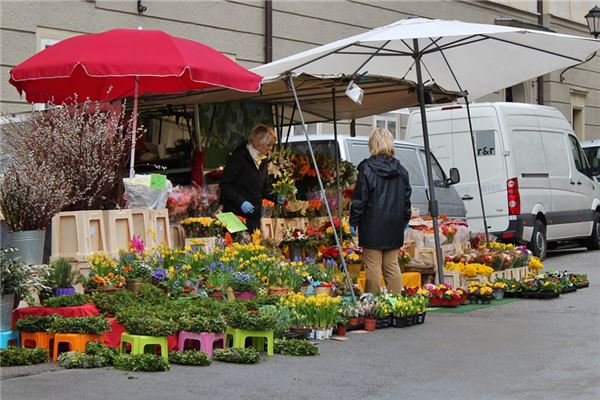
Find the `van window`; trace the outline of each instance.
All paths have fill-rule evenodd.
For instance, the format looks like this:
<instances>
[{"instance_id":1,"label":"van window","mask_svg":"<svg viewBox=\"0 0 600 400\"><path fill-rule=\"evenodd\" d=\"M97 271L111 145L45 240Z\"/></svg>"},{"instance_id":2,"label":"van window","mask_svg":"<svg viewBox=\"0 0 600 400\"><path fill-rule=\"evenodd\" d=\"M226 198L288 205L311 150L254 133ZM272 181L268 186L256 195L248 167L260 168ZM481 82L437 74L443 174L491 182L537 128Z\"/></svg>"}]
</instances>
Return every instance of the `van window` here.
<instances>
[{"instance_id":1,"label":"van window","mask_svg":"<svg viewBox=\"0 0 600 400\"><path fill-rule=\"evenodd\" d=\"M544 152L547 162L548 172L550 177L570 177L570 172L568 156L568 151L564 135L564 133L560 132L542 131L541 136L544 148Z\"/></svg>"},{"instance_id":2,"label":"van window","mask_svg":"<svg viewBox=\"0 0 600 400\"><path fill-rule=\"evenodd\" d=\"M395 156L401 163L407 171L409 175L409 181L412 186L425 186L425 183L423 173L419 164L419 161L415 150L403 148L395 147Z\"/></svg>"},{"instance_id":3,"label":"van window","mask_svg":"<svg viewBox=\"0 0 600 400\"><path fill-rule=\"evenodd\" d=\"M583 149L586 156L587 160L591 167L593 177L594 176L600 176L600 146L596 147L588 147Z\"/></svg>"},{"instance_id":4,"label":"van window","mask_svg":"<svg viewBox=\"0 0 600 400\"><path fill-rule=\"evenodd\" d=\"M445 180L445 176L441 167L438 162L432 154L432 174L433 179L434 187L446 187ZM426 171L426 155L424 150L420 150L422 164L423 166L423 170Z\"/></svg>"},{"instance_id":5,"label":"van window","mask_svg":"<svg viewBox=\"0 0 600 400\"><path fill-rule=\"evenodd\" d=\"M335 157L336 147L334 140L311 140L311 145L314 153L320 153L330 155L331 157ZM308 145L306 141L299 141L297 142L292 142L288 143L292 152L298 154L308 154L309 150Z\"/></svg>"},{"instance_id":6,"label":"van window","mask_svg":"<svg viewBox=\"0 0 600 400\"><path fill-rule=\"evenodd\" d=\"M347 141L347 150L349 161L356 166L365 159L370 158L370 152L368 148L368 142L363 142Z\"/></svg>"},{"instance_id":7,"label":"van window","mask_svg":"<svg viewBox=\"0 0 600 400\"><path fill-rule=\"evenodd\" d=\"M586 174L586 162L577 140L574 136L570 135L569 136L571 150L575 164L577 170L585 174Z\"/></svg>"},{"instance_id":8,"label":"van window","mask_svg":"<svg viewBox=\"0 0 600 400\"><path fill-rule=\"evenodd\" d=\"M515 154L514 158L517 165L517 170L519 174L548 174L548 169L544 155L544 147L542 143L541 135L539 131L529 130L514 130L512 137L513 150Z\"/></svg>"}]
</instances>

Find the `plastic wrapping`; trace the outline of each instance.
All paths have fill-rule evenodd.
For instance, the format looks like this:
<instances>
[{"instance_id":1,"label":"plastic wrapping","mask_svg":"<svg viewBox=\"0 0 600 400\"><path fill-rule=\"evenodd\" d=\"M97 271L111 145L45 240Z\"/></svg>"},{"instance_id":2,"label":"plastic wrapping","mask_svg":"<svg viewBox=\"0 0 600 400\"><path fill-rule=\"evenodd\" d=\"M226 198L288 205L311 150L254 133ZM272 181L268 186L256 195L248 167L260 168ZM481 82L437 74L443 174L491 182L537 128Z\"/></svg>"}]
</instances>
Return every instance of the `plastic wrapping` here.
<instances>
[{"instance_id":1,"label":"plastic wrapping","mask_svg":"<svg viewBox=\"0 0 600 400\"><path fill-rule=\"evenodd\" d=\"M127 207L131 209L140 208L144 208L161 209L166 207L168 197L172 187L171 182L167 179L163 188L156 188L151 186L151 175L140 175L136 174L133 178L125 178L123 179L125 190L127 197Z\"/></svg>"}]
</instances>

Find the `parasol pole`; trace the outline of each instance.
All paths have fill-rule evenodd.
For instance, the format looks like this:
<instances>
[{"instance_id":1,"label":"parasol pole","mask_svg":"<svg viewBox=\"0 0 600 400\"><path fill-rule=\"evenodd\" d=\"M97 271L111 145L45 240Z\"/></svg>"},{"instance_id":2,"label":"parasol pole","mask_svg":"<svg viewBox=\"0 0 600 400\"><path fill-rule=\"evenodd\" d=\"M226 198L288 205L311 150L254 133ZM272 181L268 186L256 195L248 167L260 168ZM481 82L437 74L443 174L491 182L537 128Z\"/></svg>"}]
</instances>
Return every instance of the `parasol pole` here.
<instances>
[{"instance_id":1,"label":"parasol pole","mask_svg":"<svg viewBox=\"0 0 600 400\"><path fill-rule=\"evenodd\" d=\"M133 114L132 119L133 117L132 132L131 146L130 167L130 173L129 175L132 179L135 175L134 165L135 161L135 151L137 131L137 124L138 102L138 96L139 84L138 77L135 77L134 94Z\"/></svg>"},{"instance_id":2,"label":"parasol pole","mask_svg":"<svg viewBox=\"0 0 600 400\"><path fill-rule=\"evenodd\" d=\"M443 263L440 237L438 227L438 204L435 198L435 190L432 173L432 163L426 115L424 87L421 70L421 58L422 54L419 52L418 39L413 39L414 48L414 52L413 56L415 60L416 73L418 86L417 87L424 143L426 160L427 176L429 191L429 211L432 218L434 238L435 248L435 258L437 266L438 282L444 283L443 267Z\"/></svg>"},{"instance_id":3,"label":"parasol pole","mask_svg":"<svg viewBox=\"0 0 600 400\"><path fill-rule=\"evenodd\" d=\"M297 94L292 75L290 74L289 79L290 85L299 114L304 135L307 142L310 154L316 173L321 193L321 197L325 204L329 220L333 229L334 238L340 255L343 270L345 274L353 302L355 302L356 298L351 280L343 254L343 251L338 233L335 226L331 210L329 206L319 170L307 130L306 124ZM340 226L342 222L340 219Z\"/></svg>"}]
</instances>

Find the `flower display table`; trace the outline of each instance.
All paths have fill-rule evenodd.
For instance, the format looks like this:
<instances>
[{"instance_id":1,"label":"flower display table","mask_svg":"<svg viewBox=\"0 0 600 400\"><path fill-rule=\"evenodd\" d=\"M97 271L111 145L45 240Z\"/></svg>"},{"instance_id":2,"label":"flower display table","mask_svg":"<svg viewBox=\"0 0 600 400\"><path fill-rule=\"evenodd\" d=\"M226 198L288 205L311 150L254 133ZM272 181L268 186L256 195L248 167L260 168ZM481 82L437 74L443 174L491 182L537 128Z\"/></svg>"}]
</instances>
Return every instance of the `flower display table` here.
<instances>
[{"instance_id":1,"label":"flower display table","mask_svg":"<svg viewBox=\"0 0 600 400\"><path fill-rule=\"evenodd\" d=\"M231 343L233 348L244 348L247 337L253 339L253 347L258 351L264 351L264 343L267 342L267 356L274 356L273 345L274 345L273 330L255 331L226 327L225 346L228 347L230 343L229 338L231 338Z\"/></svg>"},{"instance_id":2,"label":"flower display table","mask_svg":"<svg viewBox=\"0 0 600 400\"><path fill-rule=\"evenodd\" d=\"M84 352L88 343L93 342L102 342L102 336L94 334L61 333L57 333L54 335L53 354L53 361L57 361L58 355L59 343L68 343L69 347L69 351L75 351Z\"/></svg>"},{"instance_id":3,"label":"flower display table","mask_svg":"<svg viewBox=\"0 0 600 400\"><path fill-rule=\"evenodd\" d=\"M16 322L20 319L29 316L45 316L55 314L65 317L79 317L96 316L100 314L95 305L91 304L86 304L82 306L68 307L58 307L54 308L50 307L34 307L22 308L14 310L12 316L12 327L16 327Z\"/></svg>"},{"instance_id":4,"label":"flower display table","mask_svg":"<svg viewBox=\"0 0 600 400\"><path fill-rule=\"evenodd\" d=\"M178 347L179 351L185 351L185 344L186 340L195 341L200 342L200 350L206 353L208 357L212 357L213 353L213 347L215 342L221 341L222 345L221 346L223 349L225 346L225 333L204 332L198 333L184 331L180 331L178 338Z\"/></svg>"},{"instance_id":5,"label":"flower display table","mask_svg":"<svg viewBox=\"0 0 600 400\"><path fill-rule=\"evenodd\" d=\"M121 334L121 341L120 352L125 353L126 349L126 345L128 342L131 346L131 354L143 354L145 347L149 345L160 346L161 355L164 359L168 361L168 340L166 336L153 336L133 335L126 332Z\"/></svg>"},{"instance_id":6,"label":"flower display table","mask_svg":"<svg viewBox=\"0 0 600 400\"><path fill-rule=\"evenodd\" d=\"M51 348L50 341L54 339L54 333L44 332L24 332L20 332L21 346L25 348L42 348L47 350L50 355Z\"/></svg>"},{"instance_id":7,"label":"flower display table","mask_svg":"<svg viewBox=\"0 0 600 400\"><path fill-rule=\"evenodd\" d=\"M118 349L120 348L121 339L121 335L125 332L125 328L123 324L118 322L114 317L110 317L106 319L108 319L110 326L110 331L104 333L104 342L107 346ZM168 343L168 347L169 351L177 350L178 347L177 336L167 336Z\"/></svg>"}]
</instances>

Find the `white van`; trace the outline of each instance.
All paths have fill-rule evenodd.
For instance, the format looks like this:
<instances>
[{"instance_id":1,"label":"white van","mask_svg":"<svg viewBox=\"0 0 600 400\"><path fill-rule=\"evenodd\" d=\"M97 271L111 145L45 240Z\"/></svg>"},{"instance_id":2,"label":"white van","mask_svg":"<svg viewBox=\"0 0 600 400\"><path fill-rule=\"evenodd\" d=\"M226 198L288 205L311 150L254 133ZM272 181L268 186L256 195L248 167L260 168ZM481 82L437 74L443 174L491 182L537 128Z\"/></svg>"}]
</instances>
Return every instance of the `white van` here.
<instances>
[{"instance_id":1,"label":"white van","mask_svg":"<svg viewBox=\"0 0 600 400\"><path fill-rule=\"evenodd\" d=\"M590 165L592 175L600 182L600 139L596 139L592 140L588 140L581 143L582 148L586 156L587 160Z\"/></svg>"},{"instance_id":2,"label":"white van","mask_svg":"<svg viewBox=\"0 0 600 400\"><path fill-rule=\"evenodd\" d=\"M419 209L422 216L428 214L428 200L427 179L425 165L425 155L423 146L403 141L395 141L395 154L402 164L408 171L412 192L411 201L412 207ZM456 175L455 182L449 180L437 161L433 157L434 180L436 199L438 199L439 212L453 218L466 218L466 209L458 193L452 185L460 180L457 170L449 175ZM365 159L370 157L368 146L368 137L361 136L353 137L346 135L338 135L338 147L341 159L351 162L356 166ZM309 137L314 152L335 155L336 146L333 135L310 135ZM308 147L304 135L290 136L288 143L294 153L308 153Z\"/></svg>"},{"instance_id":3,"label":"white van","mask_svg":"<svg viewBox=\"0 0 600 400\"><path fill-rule=\"evenodd\" d=\"M600 249L600 186L593 177L585 156L568 122L558 110L549 107L514 103L481 103L470 106L487 221L489 231L505 241L528 243L535 255L545 256L549 242L577 239L591 249ZM483 231L482 216L476 178L466 107L461 105L431 108L427 112L428 126L432 151L444 168L457 167L461 172L461 182L456 187L465 203L469 224ZM422 143L422 129L419 111L410 114L407 129L407 140Z\"/></svg>"}]
</instances>

